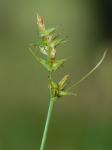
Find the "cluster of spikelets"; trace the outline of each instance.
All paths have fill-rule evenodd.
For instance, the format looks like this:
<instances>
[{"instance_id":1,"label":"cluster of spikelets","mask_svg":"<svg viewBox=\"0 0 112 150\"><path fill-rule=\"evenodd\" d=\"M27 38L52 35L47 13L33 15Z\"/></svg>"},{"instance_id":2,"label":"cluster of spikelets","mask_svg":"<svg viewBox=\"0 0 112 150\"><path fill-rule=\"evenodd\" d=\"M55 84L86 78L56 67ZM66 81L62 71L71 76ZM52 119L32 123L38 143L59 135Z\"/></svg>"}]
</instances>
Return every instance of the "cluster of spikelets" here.
<instances>
[{"instance_id":1,"label":"cluster of spikelets","mask_svg":"<svg viewBox=\"0 0 112 150\"><path fill-rule=\"evenodd\" d=\"M49 86L51 93L52 100L56 100L58 98L62 96L71 95L77 95L68 91L74 87L79 84L95 71L100 65L103 61L106 55L107 51L107 48L105 51L102 58L101 59L93 69L84 76L77 82L72 85L72 86L67 89L66 88L67 84L68 85L69 76L68 74L63 77L59 83L55 83L52 78L52 73L56 71L58 69L65 63L66 59L63 59L57 60L56 53L57 52L56 49L59 45L66 42L66 41L58 37L60 36L56 34L56 28L54 28L46 29L44 20L42 16L37 15L37 24L39 32L39 37L41 38L37 41L31 44L31 47L33 47L29 49L32 54L41 65L48 71L49 75ZM39 49L41 54L42 54L42 57L39 57L35 52L35 48L37 53L37 49Z\"/></svg>"},{"instance_id":2,"label":"cluster of spikelets","mask_svg":"<svg viewBox=\"0 0 112 150\"><path fill-rule=\"evenodd\" d=\"M66 42L66 41L58 37L60 36L56 34L56 29L54 28L46 29L44 20L42 16L37 15L37 22L39 33L39 37L40 37L39 41L36 42L32 44L32 48L39 49L42 55L42 57L38 57L36 53L30 47L30 51L39 63L51 74L61 67L64 63L65 63L66 59L63 59L57 60L56 55L56 48L61 44ZM55 83L52 79L53 78L50 78L49 87L51 90L52 95L52 99L56 99L62 96L69 95L76 95L73 93L71 93L67 91L65 91L65 89L68 83L69 77L69 75L65 75L59 83Z\"/></svg>"}]
</instances>

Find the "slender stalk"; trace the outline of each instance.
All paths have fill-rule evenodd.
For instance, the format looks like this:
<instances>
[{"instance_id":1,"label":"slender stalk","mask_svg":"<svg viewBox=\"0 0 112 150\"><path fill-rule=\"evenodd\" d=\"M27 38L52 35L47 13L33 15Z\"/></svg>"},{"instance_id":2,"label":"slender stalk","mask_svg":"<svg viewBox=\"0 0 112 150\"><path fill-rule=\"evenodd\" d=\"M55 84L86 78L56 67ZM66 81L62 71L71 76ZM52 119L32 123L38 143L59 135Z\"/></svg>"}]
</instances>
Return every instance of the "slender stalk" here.
<instances>
[{"instance_id":1,"label":"slender stalk","mask_svg":"<svg viewBox=\"0 0 112 150\"><path fill-rule=\"evenodd\" d=\"M50 121L53 108L53 106L54 102L52 101L50 101L48 112L46 122L44 131L41 144L40 150L44 150L47 137L48 130Z\"/></svg>"},{"instance_id":2,"label":"slender stalk","mask_svg":"<svg viewBox=\"0 0 112 150\"><path fill-rule=\"evenodd\" d=\"M40 149L40 150L44 150L46 142L48 130L51 118L52 112L53 111L54 101L53 102L52 97L51 88L49 92L50 92L49 96L50 94L50 101L48 110L47 117L44 130L41 144ZM49 74L49 80L51 80L51 71Z\"/></svg>"}]
</instances>

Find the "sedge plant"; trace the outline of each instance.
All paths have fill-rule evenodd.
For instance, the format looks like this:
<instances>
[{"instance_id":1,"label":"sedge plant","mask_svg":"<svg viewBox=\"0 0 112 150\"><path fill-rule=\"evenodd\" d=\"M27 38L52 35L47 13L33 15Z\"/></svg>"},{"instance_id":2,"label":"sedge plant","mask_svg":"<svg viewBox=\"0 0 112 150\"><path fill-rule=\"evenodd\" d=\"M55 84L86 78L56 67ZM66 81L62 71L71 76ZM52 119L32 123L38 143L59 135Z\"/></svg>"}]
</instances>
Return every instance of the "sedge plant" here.
<instances>
[{"instance_id":1,"label":"sedge plant","mask_svg":"<svg viewBox=\"0 0 112 150\"><path fill-rule=\"evenodd\" d=\"M44 19L42 16L38 15L37 16L37 23L39 34L39 40L31 44L31 46L29 49L32 55L33 55L37 62L38 62L47 70L48 74L48 78L49 96L49 106L44 130L40 147L40 150L45 150L45 146L48 133L48 130L51 118L52 113L55 103L59 98L63 96L67 96L71 95L76 96L76 94L71 92L71 90L83 81L95 71L101 64L106 56L107 51L106 49L101 59L100 60L92 70L80 79L80 80L69 87L67 87L69 79L69 74L66 74L58 83L53 80L53 73L55 73L66 61L66 59L57 59L56 54L57 53L56 48L61 44L66 42L64 39L60 38L58 34L56 34L56 28L51 28L47 29L45 25ZM40 58L37 54L38 49L42 56Z\"/></svg>"}]
</instances>

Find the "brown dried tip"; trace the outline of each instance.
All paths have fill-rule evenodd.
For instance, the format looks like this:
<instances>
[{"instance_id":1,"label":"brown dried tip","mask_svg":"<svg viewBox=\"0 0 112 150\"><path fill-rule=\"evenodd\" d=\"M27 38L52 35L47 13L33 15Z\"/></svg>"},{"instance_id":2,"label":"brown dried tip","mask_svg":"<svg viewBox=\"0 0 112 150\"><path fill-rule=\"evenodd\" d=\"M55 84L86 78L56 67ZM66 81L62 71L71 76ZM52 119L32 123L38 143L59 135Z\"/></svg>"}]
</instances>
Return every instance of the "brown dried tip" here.
<instances>
[{"instance_id":1,"label":"brown dried tip","mask_svg":"<svg viewBox=\"0 0 112 150\"><path fill-rule=\"evenodd\" d=\"M37 13L37 24L40 32L41 30L41 32L44 31L45 31L45 26L44 19L41 15L40 17Z\"/></svg>"}]
</instances>

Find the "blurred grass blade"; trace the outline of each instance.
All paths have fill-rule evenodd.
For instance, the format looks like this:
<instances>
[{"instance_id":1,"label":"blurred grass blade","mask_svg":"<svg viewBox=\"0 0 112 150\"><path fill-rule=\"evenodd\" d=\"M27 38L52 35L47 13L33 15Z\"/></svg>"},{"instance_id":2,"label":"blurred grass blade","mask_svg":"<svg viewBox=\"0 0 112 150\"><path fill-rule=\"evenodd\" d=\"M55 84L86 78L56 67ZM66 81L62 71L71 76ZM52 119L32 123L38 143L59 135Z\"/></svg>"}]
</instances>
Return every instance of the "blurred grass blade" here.
<instances>
[{"instance_id":1,"label":"blurred grass blade","mask_svg":"<svg viewBox=\"0 0 112 150\"><path fill-rule=\"evenodd\" d=\"M88 77L100 66L106 56L108 50L107 48L104 52L104 53L101 59L93 69L84 76L78 81L67 89L68 90L70 90L78 85Z\"/></svg>"}]
</instances>

